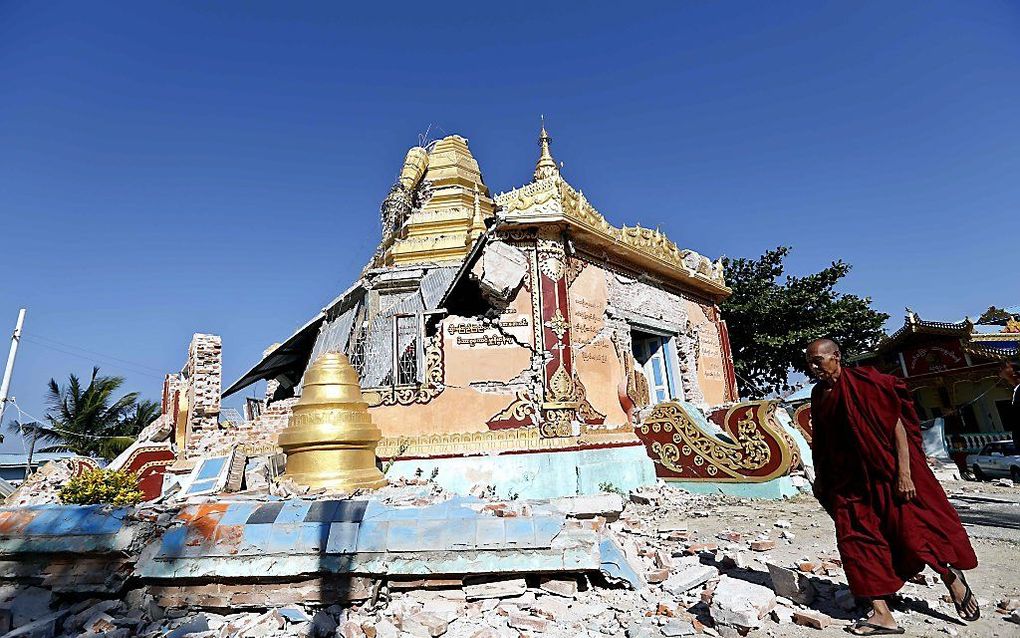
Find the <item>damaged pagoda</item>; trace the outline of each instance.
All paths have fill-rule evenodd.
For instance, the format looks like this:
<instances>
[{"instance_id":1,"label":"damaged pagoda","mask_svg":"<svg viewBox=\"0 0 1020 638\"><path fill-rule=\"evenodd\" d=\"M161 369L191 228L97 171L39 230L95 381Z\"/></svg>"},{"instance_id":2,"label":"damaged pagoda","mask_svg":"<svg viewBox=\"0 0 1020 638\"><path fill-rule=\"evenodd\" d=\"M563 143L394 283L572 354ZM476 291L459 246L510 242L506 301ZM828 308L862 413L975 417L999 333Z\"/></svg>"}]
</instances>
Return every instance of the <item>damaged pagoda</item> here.
<instances>
[{"instance_id":1,"label":"damaged pagoda","mask_svg":"<svg viewBox=\"0 0 1020 638\"><path fill-rule=\"evenodd\" d=\"M539 158L532 182L493 197L464 138L456 134L408 151L398 177L381 206L382 241L357 281L309 322L266 355L223 393L227 396L263 379L269 383L262 429L280 428L301 390L307 369L325 352L345 353L357 371L372 420L383 436L376 450L392 478L427 473L448 489L464 493L476 485L493 485L499 492L537 497L594 492L609 485L626 490L655 481L654 458L667 469L689 456L719 457L704 446L736 446L723 452L736 469L748 469L747 450L702 416L697 410L738 400L726 328L717 304L728 295L721 263L676 245L656 229L612 225L582 194L564 179L551 152L551 138L542 127ZM692 446L642 440L640 426L646 417L663 421L654 406L680 405L679 417L700 442ZM774 461L760 479L788 472L796 449L777 425L765 433Z\"/></svg>"}]
</instances>

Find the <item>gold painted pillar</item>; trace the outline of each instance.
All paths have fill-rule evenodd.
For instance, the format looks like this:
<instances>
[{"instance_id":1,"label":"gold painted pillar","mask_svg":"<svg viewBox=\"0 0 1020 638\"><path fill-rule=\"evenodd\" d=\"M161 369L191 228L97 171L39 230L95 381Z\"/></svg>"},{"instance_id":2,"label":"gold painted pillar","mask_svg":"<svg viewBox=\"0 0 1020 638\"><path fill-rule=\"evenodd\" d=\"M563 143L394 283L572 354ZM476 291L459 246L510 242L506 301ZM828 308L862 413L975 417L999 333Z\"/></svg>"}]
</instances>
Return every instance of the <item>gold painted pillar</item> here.
<instances>
[{"instance_id":1,"label":"gold painted pillar","mask_svg":"<svg viewBox=\"0 0 1020 638\"><path fill-rule=\"evenodd\" d=\"M287 455L286 476L297 483L315 488L324 488L348 491L360 488L374 489L386 485L386 480L376 465L376 448L382 433L372 423L367 404L363 401L357 373L343 354L327 353L316 360L306 372L301 399L293 407L288 427L280 434L279 444Z\"/></svg>"}]
</instances>

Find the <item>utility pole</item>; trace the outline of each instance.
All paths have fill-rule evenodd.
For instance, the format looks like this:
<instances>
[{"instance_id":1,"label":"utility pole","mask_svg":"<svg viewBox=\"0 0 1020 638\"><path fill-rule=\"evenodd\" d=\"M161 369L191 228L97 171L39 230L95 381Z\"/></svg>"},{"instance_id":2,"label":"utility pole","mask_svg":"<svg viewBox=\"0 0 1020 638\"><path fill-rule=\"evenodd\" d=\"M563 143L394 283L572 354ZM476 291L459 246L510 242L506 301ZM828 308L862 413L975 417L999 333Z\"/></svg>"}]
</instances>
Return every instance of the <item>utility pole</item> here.
<instances>
[{"instance_id":1,"label":"utility pole","mask_svg":"<svg viewBox=\"0 0 1020 638\"><path fill-rule=\"evenodd\" d=\"M8 398L8 393L15 360L26 313L26 309L22 308L19 312L18 318L13 335L6 367L0 388L0 426L2 426L3 420L3 415Z\"/></svg>"}]
</instances>

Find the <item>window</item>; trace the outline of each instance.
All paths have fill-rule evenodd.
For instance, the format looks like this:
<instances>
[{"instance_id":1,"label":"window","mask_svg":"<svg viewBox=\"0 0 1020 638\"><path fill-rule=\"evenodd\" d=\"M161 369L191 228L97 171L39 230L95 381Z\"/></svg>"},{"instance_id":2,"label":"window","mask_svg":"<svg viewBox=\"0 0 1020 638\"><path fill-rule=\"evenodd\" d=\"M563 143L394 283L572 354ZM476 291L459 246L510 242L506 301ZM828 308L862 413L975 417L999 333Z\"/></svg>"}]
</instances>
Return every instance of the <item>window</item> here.
<instances>
[{"instance_id":1,"label":"window","mask_svg":"<svg viewBox=\"0 0 1020 638\"><path fill-rule=\"evenodd\" d=\"M228 456L204 459L192 472L190 483L185 492L189 495L215 492L221 485L228 467Z\"/></svg>"},{"instance_id":2,"label":"window","mask_svg":"<svg viewBox=\"0 0 1020 638\"><path fill-rule=\"evenodd\" d=\"M670 337L640 332L632 330L632 348L635 359L640 366L649 386L649 397L652 403L656 404L671 400L683 398L673 339Z\"/></svg>"}]
</instances>

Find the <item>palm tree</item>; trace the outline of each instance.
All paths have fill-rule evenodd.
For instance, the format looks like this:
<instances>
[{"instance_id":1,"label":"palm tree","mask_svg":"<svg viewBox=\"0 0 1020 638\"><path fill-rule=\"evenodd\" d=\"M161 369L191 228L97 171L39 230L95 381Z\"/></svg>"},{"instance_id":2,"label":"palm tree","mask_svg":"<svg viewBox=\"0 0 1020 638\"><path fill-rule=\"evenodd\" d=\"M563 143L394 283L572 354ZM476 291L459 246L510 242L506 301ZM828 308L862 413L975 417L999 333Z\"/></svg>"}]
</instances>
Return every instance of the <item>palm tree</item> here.
<instances>
[{"instance_id":1,"label":"palm tree","mask_svg":"<svg viewBox=\"0 0 1020 638\"><path fill-rule=\"evenodd\" d=\"M49 381L47 396L48 409L45 415L46 424L38 423L22 424L21 428L34 439L51 444L39 450L43 452L70 451L80 455L95 456L111 459L132 443L136 434L153 418L158 410L155 403L148 401L137 402L139 393L128 393L116 399L114 395L124 383L124 378L115 376L99 376L99 367L94 367L88 385L84 387L76 375L70 374L67 386L61 386L53 379Z\"/></svg>"}]
</instances>

